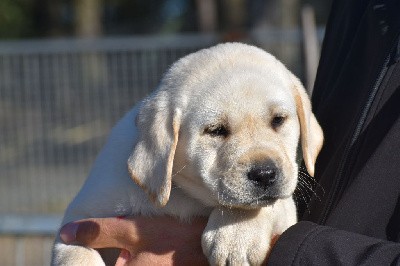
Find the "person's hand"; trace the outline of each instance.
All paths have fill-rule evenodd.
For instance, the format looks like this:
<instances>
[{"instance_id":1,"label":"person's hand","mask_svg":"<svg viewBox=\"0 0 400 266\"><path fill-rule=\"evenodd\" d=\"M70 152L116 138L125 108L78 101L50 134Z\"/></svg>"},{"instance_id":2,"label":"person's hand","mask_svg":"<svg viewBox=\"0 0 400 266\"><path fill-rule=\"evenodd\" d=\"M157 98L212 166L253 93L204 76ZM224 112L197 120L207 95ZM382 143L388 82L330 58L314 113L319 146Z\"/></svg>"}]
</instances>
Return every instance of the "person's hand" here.
<instances>
[{"instance_id":1,"label":"person's hand","mask_svg":"<svg viewBox=\"0 0 400 266\"><path fill-rule=\"evenodd\" d=\"M96 218L83 220L67 224L61 229L60 234L61 239L67 244L77 244L96 249L109 248L118 248L122 250L116 264L117 265L208 265L207 260L203 253L201 246L201 236L207 223L207 218L196 218L190 223L180 223L175 219L167 216L150 218L141 216L139 217L126 219L116 218ZM279 238L278 234L271 239L271 249Z\"/></svg>"},{"instance_id":2,"label":"person's hand","mask_svg":"<svg viewBox=\"0 0 400 266\"><path fill-rule=\"evenodd\" d=\"M83 220L67 224L61 229L60 234L61 239L67 244L77 244L96 249L107 248L118 248L122 250L118 259L116 265L207 265L207 260L202 251L201 244L201 236L207 222L206 218L196 218L190 223L180 223L176 219L165 216L152 218L148 217L139 217L126 219L116 218L97 218Z\"/></svg>"}]
</instances>

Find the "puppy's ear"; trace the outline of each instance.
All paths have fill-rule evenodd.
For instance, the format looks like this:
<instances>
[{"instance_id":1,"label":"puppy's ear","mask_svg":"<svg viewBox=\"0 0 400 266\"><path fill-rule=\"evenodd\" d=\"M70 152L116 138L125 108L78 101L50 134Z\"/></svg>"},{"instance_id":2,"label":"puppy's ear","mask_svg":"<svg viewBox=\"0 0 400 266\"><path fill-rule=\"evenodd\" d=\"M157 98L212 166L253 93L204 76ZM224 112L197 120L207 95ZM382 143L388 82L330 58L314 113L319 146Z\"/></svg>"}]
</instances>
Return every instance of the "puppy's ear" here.
<instances>
[{"instance_id":1,"label":"puppy's ear","mask_svg":"<svg viewBox=\"0 0 400 266\"><path fill-rule=\"evenodd\" d=\"M181 111L177 109L172 111L167 107L165 101L164 103L162 97L154 97L146 101L141 109L136 121L139 132L138 142L136 144L131 155L128 160L128 169L132 178L148 195L151 200L155 205L160 207L165 206L169 199L171 188L171 179L174 156L178 140L179 131L181 120Z\"/></svg>"},{"instance_id":2,"label":"puppy's ear","mask_svg":"<svg viewBox=\"0 0 400 266\"><path fill-rule=\"evenodd\" d=\"M312 113L310 100L303 86L297 77L291 74L291 78L294 84L294 95L296 103L297 113L299 119L300 125L301 141L303 157L308 173L312 176L314 176L315 164L316 159L321 149L323 142L323 132L313 113Z\"/></svg>"}]
</instances>

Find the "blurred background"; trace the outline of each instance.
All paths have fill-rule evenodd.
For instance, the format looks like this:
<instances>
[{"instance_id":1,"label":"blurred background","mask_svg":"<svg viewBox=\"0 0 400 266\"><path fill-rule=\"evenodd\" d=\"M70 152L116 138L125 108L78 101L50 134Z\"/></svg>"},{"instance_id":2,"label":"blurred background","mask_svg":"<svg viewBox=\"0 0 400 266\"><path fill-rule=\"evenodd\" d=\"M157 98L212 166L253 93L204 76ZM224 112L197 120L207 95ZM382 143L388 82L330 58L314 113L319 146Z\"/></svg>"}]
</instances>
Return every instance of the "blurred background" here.
<instances>
[{"instance_id":1,"label":"blurred background","mask_svg":"<svg viewBox=\"0 0 400 266\"><path fill-rule=\"evenodd\" d=\"M154 89L163 73L175 60L191 52L223 42L238 41L256 45L274 54L299 76L311 91L326 22L331 0L99 0L0 0L0 259L0 265L49 265L52 241L66 207L83 183L113 124L136 103Z\"/></svg>"}]
</instances>

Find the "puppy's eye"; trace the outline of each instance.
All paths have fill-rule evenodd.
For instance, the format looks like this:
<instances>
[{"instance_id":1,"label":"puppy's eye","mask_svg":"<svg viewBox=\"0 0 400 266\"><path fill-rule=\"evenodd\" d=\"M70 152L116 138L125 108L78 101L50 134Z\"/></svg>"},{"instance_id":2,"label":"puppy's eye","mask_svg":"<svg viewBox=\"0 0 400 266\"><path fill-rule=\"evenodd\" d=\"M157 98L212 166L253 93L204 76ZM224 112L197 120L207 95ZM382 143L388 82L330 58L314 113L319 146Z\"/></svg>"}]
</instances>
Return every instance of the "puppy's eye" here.
<instances>
[{"instance_id":1,"label":"puppy's eye","mask_svg":"<svg viewBox=\"0 0 400 266\"><path fill-rule=\"evenodd\" d=\"M274 129L276 129L280 127L285 121L286 120L286 116L282 115L275 115L272 119L271 124Z\"/></svg>"},{"instance_id":2,"label":"puppy's eye","mask_svg":"<svg viewBox=\"0 0 400 266\"><path fill-rule=\"evenodd\" d=\"M230 133L229 129L224 125L220 124L216 124L218 125L212 125L208 126L205 128L204 133L209 135L213 137L227 137Z\"/></svg>"}]
</instances>

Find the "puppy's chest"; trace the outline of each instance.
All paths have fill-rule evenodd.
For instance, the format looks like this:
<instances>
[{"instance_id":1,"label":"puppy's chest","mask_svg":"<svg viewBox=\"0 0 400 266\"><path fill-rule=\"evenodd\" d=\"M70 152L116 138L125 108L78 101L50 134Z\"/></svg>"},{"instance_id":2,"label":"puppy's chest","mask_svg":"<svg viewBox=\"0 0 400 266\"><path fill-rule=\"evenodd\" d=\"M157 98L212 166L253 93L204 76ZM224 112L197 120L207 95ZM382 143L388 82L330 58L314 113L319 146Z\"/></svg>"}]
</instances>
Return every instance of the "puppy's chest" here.
<instances>
[{"instance_id":1,"label":"puppy's chest","mask_svg":"<svg viewBox=\"0 0 400 266\"><path fill-rule=\"evenodd\" d=\"M214 207L207 206L203 204L199 201L189 196L179 188L173 188L170 197L169 201L165 207L161 209L163 213L179 217L185 219L195 216L209 216L213 208Z\"/></svg>"},{"instance_id":2,"label":"puppy's chest","mask_svg":"<svg viewBox=\"0 0 400 266\"><path fill-rule=\"evenodd\" d=\"M125 204L116 204L122 206L114 213L117 215L126 215L131 216L142 215L149 216L168 215L181 218L182 220L186 220L191 217L198 216L203 216L208 217L211 213L213 207L207 206L203 204L199 201L189 196L179 188L174 188L172 189L168 203L163 207L156 207L145 195L138 187L136 193L133 193L134 196Z\"/></svg>"}]
</instances>

